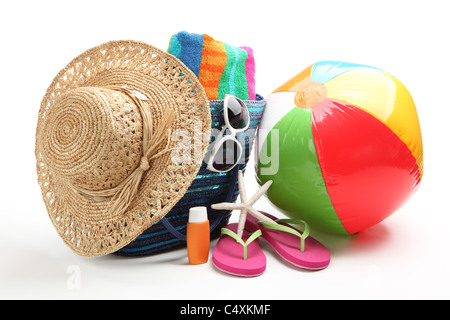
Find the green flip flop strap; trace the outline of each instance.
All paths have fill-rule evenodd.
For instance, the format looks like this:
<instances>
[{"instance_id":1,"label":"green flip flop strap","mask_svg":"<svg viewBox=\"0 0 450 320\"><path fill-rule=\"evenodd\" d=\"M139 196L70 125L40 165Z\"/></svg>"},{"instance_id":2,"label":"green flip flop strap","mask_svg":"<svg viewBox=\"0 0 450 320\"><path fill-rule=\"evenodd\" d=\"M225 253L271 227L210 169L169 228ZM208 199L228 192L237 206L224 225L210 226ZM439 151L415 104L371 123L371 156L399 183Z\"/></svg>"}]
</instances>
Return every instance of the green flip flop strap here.
<instances>
[{"instance_id":1,"label":"green flip flop strap","mask_svg":"<svg viewBox=\"0 0 450 320\"><path fill-rule=\"evenodd\" d=\"M261 230L258 230L252 233L249 237L245 243L241 237L240 237L235 233L229 229L225 228L221 229L222 234L228 235L234 239L243 246L244 250L244 260L247 260L247 249L248 245L260 236L262 235L262 234Z\"/></svg>"},{"instance_id":2,"label":"green flip flop strap","mask_svg":"<svg viewBox=\"0 0 450 320\"><path fill-rule=\"evenodd\" d=\"M273 223L262 221L258 221L258 224L260 224L267 228L282 231L287 232L299 237L301 240L300 248L301 252L304 252L305 248L305 241L308 236L309 236L310 232L310 228L308 224L303 220L295 219L279 219L275 221L278 223ZM297 232L299 231L291 227L279 224L280 223L300 224L304 226L304 230L303 233Z\"/></svg>"}]
</instances>

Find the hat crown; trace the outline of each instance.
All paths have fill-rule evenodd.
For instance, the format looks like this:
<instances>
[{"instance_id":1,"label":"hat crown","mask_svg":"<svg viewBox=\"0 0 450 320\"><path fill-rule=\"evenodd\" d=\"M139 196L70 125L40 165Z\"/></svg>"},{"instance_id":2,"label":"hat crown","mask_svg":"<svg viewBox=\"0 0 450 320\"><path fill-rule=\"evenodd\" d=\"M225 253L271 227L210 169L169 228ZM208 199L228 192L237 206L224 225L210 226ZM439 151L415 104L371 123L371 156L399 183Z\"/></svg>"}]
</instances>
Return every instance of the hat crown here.
<instances>
[{"instance_id":1,"label":"hat crown","mask_svg":"<svg viewBox=\"0 0 450 320\"><path fill-rule=\"evenodd\" d=\"M49 166L58 177L66 180L73 185L88 190L103 190L116 187L138 167L141 161L143 132L142 117L137 106L131 98L122 92L105 88L91 87L83 87L70 90L59 98L48 112L44 126L41 143L42 147L42 155L46 160Z\"/></svg>"}]
</instances>

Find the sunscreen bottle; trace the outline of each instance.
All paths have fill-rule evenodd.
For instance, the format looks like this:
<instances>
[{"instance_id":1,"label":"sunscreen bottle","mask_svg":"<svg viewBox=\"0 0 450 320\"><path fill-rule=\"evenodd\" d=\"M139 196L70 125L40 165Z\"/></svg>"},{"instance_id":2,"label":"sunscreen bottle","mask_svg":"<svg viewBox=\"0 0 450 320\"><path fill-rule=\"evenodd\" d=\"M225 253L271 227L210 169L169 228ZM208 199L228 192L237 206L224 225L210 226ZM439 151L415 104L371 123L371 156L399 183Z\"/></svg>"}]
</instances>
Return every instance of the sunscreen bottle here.
<instances>
[{"instance_id":1,"label":"sunscreen bottle","mask_svg":"<svg viewBox=\"0 0 450 320\"><path fill-rule=\"evenodd\" d=\"M187 247L189 263L192 264L202 264L208 261L210 242L210 228L209 221L207 215L207 211L206 207L192 207L189 212L189 219L187 225L186 237L187 239Z\"/></svg>"}]
</instances>

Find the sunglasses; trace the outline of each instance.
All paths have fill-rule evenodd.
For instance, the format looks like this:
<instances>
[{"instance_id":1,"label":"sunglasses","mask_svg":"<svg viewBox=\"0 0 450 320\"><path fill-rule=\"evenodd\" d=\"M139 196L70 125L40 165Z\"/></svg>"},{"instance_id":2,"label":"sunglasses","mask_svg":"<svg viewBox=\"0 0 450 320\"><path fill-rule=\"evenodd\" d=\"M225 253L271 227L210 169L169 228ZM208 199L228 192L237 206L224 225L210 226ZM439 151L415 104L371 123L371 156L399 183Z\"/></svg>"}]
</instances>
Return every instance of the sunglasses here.
<instances>
[{"instance_id":1,"label":"sunglasses","mask_svg":"<svg viewBox=\"0 0 450 320\"><path fill-rule=\"evenodd\" d=\"M238 164L243 152L243 148L236 138L236 134L244 131L249 127L250 119L248 108L242 100L236 97L227 94L224 98L224 116L225 124L217 138L212 150L208 163L207 169L211 171L220 172L227 172L233 169ZM224 136L225 129L229 129L231 135Z\"/></svg>"}]
</instances>

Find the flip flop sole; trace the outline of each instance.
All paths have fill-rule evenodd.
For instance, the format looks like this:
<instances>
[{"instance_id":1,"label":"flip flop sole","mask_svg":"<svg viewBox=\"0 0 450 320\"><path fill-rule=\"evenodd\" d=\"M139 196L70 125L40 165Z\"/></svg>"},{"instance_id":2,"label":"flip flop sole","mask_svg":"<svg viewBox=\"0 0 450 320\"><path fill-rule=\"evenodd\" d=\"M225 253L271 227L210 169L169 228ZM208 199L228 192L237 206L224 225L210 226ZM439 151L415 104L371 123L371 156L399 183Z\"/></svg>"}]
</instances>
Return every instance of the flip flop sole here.
<instances>
[{"instance_id":1,"label":"flip flop sole","mask_svg":"<svg viewBox=\"0 0 450 320\"><path fill-rule=\"evenodd\" d=\"M259 229L262 231L262 238L268 242L282 258L291 264L299 268L310 270L321 270L325 268L329 265L331 256L329 250L322 244L313 238L308 236L305 241L305 248L304 252L300 252L300 239L296 236L289 233L277 230L269 229L257 224L257 219L249 215L247 217L246 228L253 232ZM259 211L273 220L278 219L265 212ZM291 227L287 224L282 224Z\"/></svg>"},{"instance_id":2,"label":"flip flop sole","mask_svg":"<svg viewBox=\"0 0 450 320\"><path fill-rule=\"evenodd\" d=\"M265 270L261 271L263 272L252 274L245 274L235 273L228 271L224 269L221 269L219 266L218 267L214 261L213 262L214 267L221 271L222 272L230 275L242 277L246 277L250 278L251 277L255 277L259 276L263 274Z\"/></svg>"},{"instance_id":3,"label":"flip flop sole","mask_svg":"<svg viewBox=\"0 0 450 320\"><path fill-rule=\"evenodd\" d=\"M261 275L266 270L266 258L257 241L254 241L249 244L247 248L247 260L243 260L243 246L235 241L236 240L226 235L222 235L214 248L212 260L215 267L223 272L237 276L248 277L253 277ZM236 233L238 224L237 223L226 226L226 228ZM249 237L249 233L244 230L243 237L244 242Z\"/></svg>"}]
</instances>

